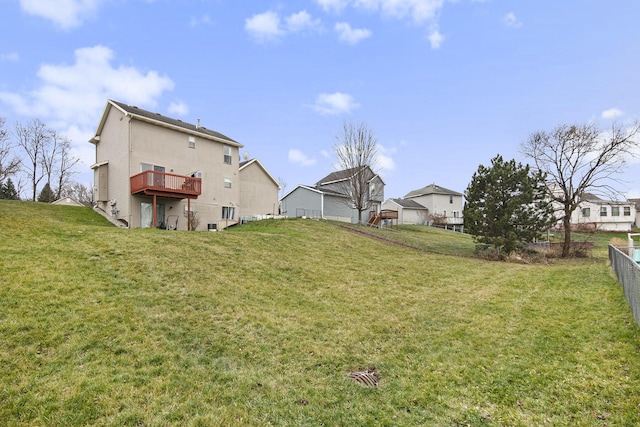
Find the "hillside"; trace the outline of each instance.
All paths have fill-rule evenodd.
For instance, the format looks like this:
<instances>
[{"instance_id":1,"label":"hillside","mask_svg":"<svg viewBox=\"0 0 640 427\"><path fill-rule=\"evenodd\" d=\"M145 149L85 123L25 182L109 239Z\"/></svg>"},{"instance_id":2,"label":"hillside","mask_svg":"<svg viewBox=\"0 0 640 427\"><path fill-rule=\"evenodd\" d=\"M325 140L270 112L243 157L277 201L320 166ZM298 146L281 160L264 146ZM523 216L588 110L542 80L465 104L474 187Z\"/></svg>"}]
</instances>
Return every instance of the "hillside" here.
<instances>
[{"instance_id":1,"label":"hillside","mask_svg":"<svg viewBox=\"0 0 640 427\"><path fill-rule=\"evenodd\" d=\"M436 254L390 245L348 232L333 224L309 220L261 221L223 232L185 232L115 228L89 209L0 200L1 240L0 335L0 419L7 425L79 425L345 425L631 425L639 423L640 336L620 288L603 259L570 260L548 265L518 265ZM365 387L350 380L347 373L374 368L380 379L378 387Z\"/></svg>"}]
</instances>

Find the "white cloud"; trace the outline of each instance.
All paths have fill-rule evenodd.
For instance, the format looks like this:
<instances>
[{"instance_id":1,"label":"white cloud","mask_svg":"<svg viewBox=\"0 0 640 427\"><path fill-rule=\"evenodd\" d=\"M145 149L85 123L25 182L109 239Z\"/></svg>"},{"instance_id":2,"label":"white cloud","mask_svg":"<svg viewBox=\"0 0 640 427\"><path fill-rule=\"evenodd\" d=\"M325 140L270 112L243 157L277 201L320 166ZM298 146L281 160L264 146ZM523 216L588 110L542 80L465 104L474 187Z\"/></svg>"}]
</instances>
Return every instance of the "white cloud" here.
<instances>
[{"instance_id":1,"label":"white cloud","mask_svg":"<svg viewBox=\"0 0 640 427\"><path fill-rule=\"evenodd\" d=\"M87 142L95 130L107 99L111 98L134 105L152 107L156 105L156 100L163 92L173 89L174 85L171 79L154 71L143 72L133 67L115 66L111 65L114 55L109 48L102 46L95 46L75 50L75 64L42 64L37 75L40 81L36 87L26 93L0 92L0 102L12 109L19 115L31 118L38 118L71 139L74 147L84 165L89 165L94 161L93 155L88 156L90 146Z\"/></svg>"},{"instance_id":2,"label":"white cloud","mask_svg":"<svg viewBox=\"0 0 640 427\"><path fill-rule=\"evenodd\" d=\"M320 20L314 20L307 11L303 10L288 16L284 19L284 25L282 25L282 21L278 13L272 11L268 11L261 14L257 14L245 21L245 30L256 40L260 42L266 42L275 40L288 33L301 32L306 30L317 31L321 30L322 25Z\"/></svg>"},{"instance_id":3,"label":"white cloud","mask_svg":"<svg viewBox=\"0 0 640 427\"><path fill-rule=\"evenodd\" d=\"M9 52L11 53L1 54L0 55L0 61L16 62L19 61L20 58L18 53L14 52Z\"/></svg>"},{"instance_id":4,"label":"white cloud","mask_svg":"<svg viewBox=\"0 0 640 427\"><path fill-rule=\"evenodd\" d=\"M189 24L192 28L202 25L208 25L212 23L212 21L209 15L205 14L201 16L193 16L190 21Z\"/></svg>"},{"instance_id":5,"label":"white cloud","mask_svg":"<svg viewBox=\"0 0 640 427\"><path fill-rule=\"evenodd\" d=\"M428 39L429 39L432 49L439 49L441 46L445 38L437 29L435 29L430 32Z\"/></svg>"},{"instance_id":6,"label":"white cloud","mask_svg":"<svg viewBox=\"0 0 640 427\"><path fill-rule=\"evenodd\" d=\"M275 39L285 33L280 26L280 18L278 14L272 11L268 11L261 14L256 14L246 20L245 25L245 29L252 37L258 41L263 42Z\"/></svg>"},{"instance_id":7,"label":"white cloud","mask_svg":"<svg viewBox=\"0 0 640 427\"><path fill-rule=\"evenodd\" d=\"M513 12L509 12L504 16L502 20L505 25L509 27L516 28L522 27L522 23L516 16Z\"/></svg>"},{"instance_id":8,"label":"white cloud","mask_svg":"<svg viewBox=\"0 0 640 427\"><path fill-rule=\"evenodd\" d=\"M105 0L20 0L21 8L27 13L49 19L62 29L69 29L80 26L85 19L93 15L100 5Z\"/></svg>"},{"instance_id":9,"label":"white cloud","mask_svg":"<svg viewBox=\"0 0 640 427\"><path fill-rule=\"evenodd\" d=\"M315 111L323 115L335 115L343 113L348 113L354 109L359 107L359 104L355 102L351 95L339 92L328 94L324 93L317 96L315 103L312 107Z\"/></svg>"},{"instance_id":10,"label":"white cloud","mask_svg":"<svg viewBox=\"0 0 640 427\"><path fill-rule=\"evenodd\" d=\"M620 110L616 108L613 108L606 110L601 113L601 117L604 119L614 119L623 115L624 113Z\"/></svg>"},{"instance_id":11,"label":"white cloud","mask_svg":"<svg viewBox=\"0 0 640 427\"><path fill-rule=\"evenodd\" d=\"M349 23L344 22L336 23L334 29L338 34L339 40L347 43L351 45L354 45L367 38L371 36L372 32L367 29L352 29Z\"/></svg>"},{"instance_id":12,"label":"white cloud","mask_svg":"<svg viewBox=\"0 0 640 427\"><path fill-rule=\"evenodd\" d=\"M189 110L188 106L183 102L171 102L167 110L169 114L179 116L184 116L188 114Z\"/></svg>"},{"instance_id":13,"label":"white cloud","mask_svg":"<svg viewBox=\"0 0 640 427\"><path fill-rule=\"evenodd\" d=\"M289 16L285 19L286 25L288 30L292 32L298 32L303 31L308 29L311 30L318 29L322 26L320 20L313 20L310 14L304 10L297 13L293 14Z\"/></svg>"},{"instance_id":14,"label":"white cloud","mask_svg":"<svg viewBox=\"0 0 640 427\"><path fill-rule=\"evenodd\" d=\"M313 165L316 163L316 159L309 158L301 151L297 149L290 149L288 153L288 159L290 163L297 164L304 167L308 167Z\"/></svg>"},{"instance_id":15,"label":"white cloud","mask_svg":"<svg viewBox=\"0 0 640 427\"><path fill-rule=\"evenodd\" d=\"M349 1L347 0L315 0L321 6L323 10L328 11L340 12L348 5Z\"/></svg>"},{"instance_id":16,"label":"white cloud","mask_svg":"<svg viewBox=\"0 0 640 427\"><path fill-rule=\"evenodd\" d=\"M408 18L419 24L434 20L437 16L438 12L443 8L445 0L353 0L354 6L376 11L379 10L384 14L399 19L403 19Z\"/></svg>"},{"instance_id":17,"label":"white cloud","mask_svg":"<svg viewBox=\"0 0 640 427\"><path fill-rule=\"evenodd\" d=\"M378 143L378 149L377 162L375 166L377 170L378 169L382 171L393 171L396 167L395 161L393 160L392 155L396 154L397 150L394 148L388 149Z\"/></svg>"}]
</instances>

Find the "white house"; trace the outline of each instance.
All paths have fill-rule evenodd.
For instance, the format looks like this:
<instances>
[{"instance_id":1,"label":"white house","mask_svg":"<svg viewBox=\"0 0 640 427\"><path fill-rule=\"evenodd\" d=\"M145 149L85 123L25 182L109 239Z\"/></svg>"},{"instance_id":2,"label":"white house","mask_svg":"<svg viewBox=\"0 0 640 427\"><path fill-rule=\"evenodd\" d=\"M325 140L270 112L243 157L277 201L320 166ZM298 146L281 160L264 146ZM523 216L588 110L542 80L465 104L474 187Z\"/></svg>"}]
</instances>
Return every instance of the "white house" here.
<instances>
[{"instance_id":1,"label":"white house","mask_svg":"<svg viewBox=\"0 0 640 427\"><path fill-rule=\"evenodd\" d=\"M635 203L631 201L612 201L604 200L592 194L585 194L578 208L573 213L571 217L571 225L573 229L584 231L618 231L627 232L631 230L635 224L636 218L636 212ZM560 221L557 226L562 227L562 223Z\"/></svg>"},{"instance_id":2,"label":"white house","mask_svg":"<svg viewBox=\"0 0 640 427\"><path fill-rule=\"evenodd\" d=\"M398 224L437 224L450 226L463 227L463 194L437 185L435 183L410 192L401 199L388 199L383 205L383 209L393 209L398 210Z\"/></svg>"}]
</instances>

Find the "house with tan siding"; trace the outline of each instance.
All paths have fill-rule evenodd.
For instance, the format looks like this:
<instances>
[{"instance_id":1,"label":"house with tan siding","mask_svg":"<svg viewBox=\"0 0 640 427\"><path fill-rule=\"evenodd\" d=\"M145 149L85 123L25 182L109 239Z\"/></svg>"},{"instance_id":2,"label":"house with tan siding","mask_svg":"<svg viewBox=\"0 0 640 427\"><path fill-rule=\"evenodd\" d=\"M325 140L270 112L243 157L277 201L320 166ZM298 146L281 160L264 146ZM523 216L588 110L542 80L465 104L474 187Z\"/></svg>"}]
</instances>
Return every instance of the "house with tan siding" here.
<instances>
[{"instance_id":1,"label":"house with tan siding","mask_svg":"<svg viewBox=\"0 0 640 427\"><path fill-rule=\"evenodd\" d=\"M184 230L220 229L237 223L245 213L250 214L261 207L253 207L250 202L243 203L239 151L244 145L220 133L209 129L202 125L189 123L112 100L108 100L94 136L89 140L95 146L94 181L95 209L116 224L129 228L150 227ZM267 197L273 197L269 204L277 203L277 191L263 195L259 204L266 204ZM263 185L255 178L252 185ZM245 193L252 190L245 188Z\"/></svg>"}]
</instances>

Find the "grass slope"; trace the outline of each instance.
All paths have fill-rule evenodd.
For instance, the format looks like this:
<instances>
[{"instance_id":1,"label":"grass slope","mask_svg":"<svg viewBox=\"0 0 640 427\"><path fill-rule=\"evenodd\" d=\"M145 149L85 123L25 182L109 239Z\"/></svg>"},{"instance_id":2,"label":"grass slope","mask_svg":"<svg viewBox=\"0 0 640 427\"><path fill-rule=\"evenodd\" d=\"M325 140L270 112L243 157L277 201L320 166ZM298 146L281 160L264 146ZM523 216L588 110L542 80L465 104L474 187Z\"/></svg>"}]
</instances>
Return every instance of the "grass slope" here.
<instances>
[{"instance_id":1,"label":"grass slope","mask_svg":"<svg viewBox=\"0 0 640 427\"><path fill-rule=\"evenodd\" d=\"M0 200L1 240L0 271L0 419L3 425L71 426L76 425L220 426L233 425L393 425L494 426L569 425L574 426L637 425L640 421L640 336L620 289L603 258L563 261L548 265L518 265L434 254L388 245L344 230L332 224L307 220L263 221L220 233L116 229L88 209ZM375 367L382 377L378 388L366 388L349 380L347 372Z\"/></svg>"}]
</instances>

